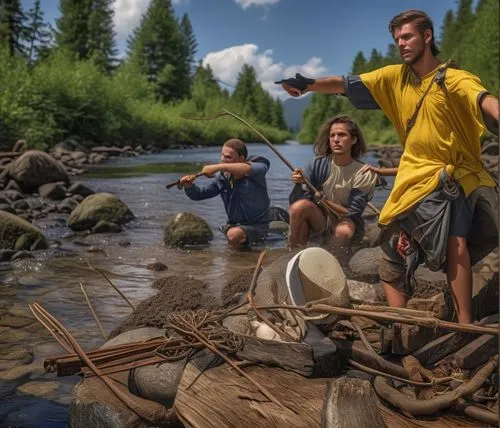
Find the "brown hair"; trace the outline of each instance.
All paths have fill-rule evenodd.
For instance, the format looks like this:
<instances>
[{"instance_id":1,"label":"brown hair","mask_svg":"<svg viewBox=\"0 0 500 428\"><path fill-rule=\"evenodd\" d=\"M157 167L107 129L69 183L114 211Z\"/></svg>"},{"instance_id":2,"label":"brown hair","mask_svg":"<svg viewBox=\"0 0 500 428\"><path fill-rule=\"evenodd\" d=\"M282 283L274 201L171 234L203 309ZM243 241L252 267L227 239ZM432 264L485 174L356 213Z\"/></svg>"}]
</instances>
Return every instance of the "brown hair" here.
<instances>
[{"instance_id":1,"label":"brown hair","mask_svg":"<svg viewBox=\"0 0 500 428\"><path fill-rule=\"evenodd\" d=\"M364 137L358 125L349 117L345 115L340 115L329 119L323 124L320 130L314 146L314 153L318 156L326 156L332 153L330 146L330 130L332 125L336 123L343 123L347 125L350 136L355 137L357 141L351 148L351 156L356 159L359 158L367 152L367 146Z\"/></svg>"},{"instance_id":2,"label":"brown hair","mask_svg":"<svg viewBox=\"0 0 500 428\"><path fill-rule=\"evenodd\" d=\"M434 30L433 23L431 19L425 12L418 10L409 10L399 14L392 19L389 24L389 29L390 33L394 36L394 32L396 28L399 28L403 25L409 23L415 23L420 34L423 35L424 31L430 29L432 32L431 51L433 56L437 56L439 54L439 50L435 43Z\"/></svg>"},{"instance_id":3,"label":"brown hair","mask_svg":"<svg viewBox=\"0 0 500 428\"><path fill-rule=\"evenodd\" d=\"M235 151L240 156L244 156L245 160L246 159L248 155L248 151L246 146L244 142L239 139L235 138L232 138L228 140L222 145L229 147Z\"/></svg>"}]
</instances>

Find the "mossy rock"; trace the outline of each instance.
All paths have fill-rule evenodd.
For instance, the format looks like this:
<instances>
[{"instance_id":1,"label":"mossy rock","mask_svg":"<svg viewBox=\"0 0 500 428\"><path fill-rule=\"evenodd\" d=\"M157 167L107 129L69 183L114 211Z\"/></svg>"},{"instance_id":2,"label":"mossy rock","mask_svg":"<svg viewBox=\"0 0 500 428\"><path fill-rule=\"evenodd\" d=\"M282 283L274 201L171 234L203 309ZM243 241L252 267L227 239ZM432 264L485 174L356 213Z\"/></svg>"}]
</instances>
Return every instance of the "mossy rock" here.
<instances>
[{"instance_id":1,"label":"mossy rock","mask_svg":"<svg viewBox=\"0 0 500 428\"><path fill-rule=\"evenodd\" d=\"M191 213L184 212L178 214L166 223L164 230L164 245L172 247L179 247L187 245L205 245L209 243L213 237L213 233L205 220Z\"/></svg>"},{"instance_id":2,"label":"mossy rock","mask_svg":"<svg viewBox=\"0 0 500 428\"><path fill-rule=\"evenodd\" d=\"M47 242L41 231L30 223L16 215L4 211L0 211L0 249L24 250L47 249Z\"/></svg>"},{"instance_id":3,"label":"mossy rock","mask_svg":"<svg viewBox=\"0 0 500 428\"><path fill-rule=\"evenodd\" d=\"M132 220L134 216L127 206L116 196L108 193L98 193L89 196L82 201L71 213L68 218L68 226L73 230L78 231L92 229L98 222L102 220L120 225Z\"/></svg>"}]
</instances>

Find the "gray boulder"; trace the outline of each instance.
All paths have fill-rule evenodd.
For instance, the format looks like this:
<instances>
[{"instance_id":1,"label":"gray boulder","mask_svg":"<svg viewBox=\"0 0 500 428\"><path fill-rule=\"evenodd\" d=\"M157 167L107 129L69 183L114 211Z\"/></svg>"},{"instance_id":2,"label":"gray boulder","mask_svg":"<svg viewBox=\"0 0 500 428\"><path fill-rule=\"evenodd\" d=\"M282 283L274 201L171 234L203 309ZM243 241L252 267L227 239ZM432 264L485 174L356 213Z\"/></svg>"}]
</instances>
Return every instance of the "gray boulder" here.
<instances>
[{"instance_id":1,"label":"gray boulder","mask_svg":"<svg viewBox=\"0 0 500 428\"><path fill-rule=\"evenodd\" d=\"M129 209L117 196L107 193L97 193L87 197L73 210L68 218L68 226L75 231L91 229L100 221L103 220L121 225L133 219L134 215Z\"/></svg>"},{"instance_id":2,"label":"gray boulder","mask_svg":"<svg viewBox=\"0 0 500 428\"><path fill-rule=\"evenodd\" d=\"M80 195L84 197L91 196L89 195L96 193L90 189L82 183L78 182L74 182L70 187L69 186L68 193L72 194L76 194Z\"/></svg>"},{"instance_id":3,"label":"gray boulder","mask_svg":"<svg viewBox=\"0 0 500 428\"><path fill-rule=\"evenodd\" d=\"M379 262L381 255L381 251L380 247L375 247L373 248L365 248L358 251L352 256L349 262L349 268L355 277L364 281L371 282L375 282L379 281L379 276L378 272Z\"/></svg>"},{"instance_id":4,"label":"gray boulder","mask_svg":"<svg viewBox=\"0 0 500 428\"><path fill-rule=\"evenodd\" d=\"M66 194L66 190L65 186L59 183L47 183L40 186L38 190L40 197L49 199L54 200L60 200L64 199Z\"/></svg>"},{"instance_id":5,"label":"gray boulder","mask_svg":"<svg viewBox=\"0 0 500 428\"><path fill-rule=\"evenodd\" d=\"M41 231L30 223L15 215L4 211L0 211L0 249L23 250L28 250L43 249L47 248L47 243L45 238Z\"/></svg>"},{"instance_id":6,"label":"gray boulder","mask_svg":"<svg viewBox=\"0 0 500 428\"><path fill-rule=\"evenodd\" d=\"M204 245L209 243L213 237L213 233L205 220L191 213L184 212L178 214L166 223L164 230L164 244L171 247L190 245Z\"/></svg>"},{"instance_id":7,"label":"gray boulder","mask_svg":"<svg viewBox=\"0 0 500 428\"><path fill-rule=\"evenodd\" d=\"M93 234L94 233L118 233L122 230L121 226L115 223L109 222L105 220L100 220L92 229Z\"/></svg>"},{"instance_id":8,"label":"gray boulder","mask_svg":"<svg viewBox=\"0 0 500 428\"><path fill-rule=\"evenodd\" d=\"M56 182L60 181L68 183L69 179L67 172L62 164L46 153L36 150L29 150L10 164L9 169L9 174L19 185L24 191L29 192L36 190L42 185L46 183Z\"/></svg>"}]
</instances>

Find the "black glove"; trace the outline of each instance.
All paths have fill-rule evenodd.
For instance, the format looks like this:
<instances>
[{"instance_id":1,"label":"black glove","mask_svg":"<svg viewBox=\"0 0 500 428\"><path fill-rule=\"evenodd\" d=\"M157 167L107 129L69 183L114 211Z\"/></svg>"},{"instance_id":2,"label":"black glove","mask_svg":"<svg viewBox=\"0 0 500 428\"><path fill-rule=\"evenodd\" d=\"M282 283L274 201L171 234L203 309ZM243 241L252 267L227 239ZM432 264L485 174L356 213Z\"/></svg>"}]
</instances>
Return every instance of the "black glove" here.
<instances>
[{"instance_id":1,"label":"black glove","mask_svg":"<svg viewBox=\"0 0 500 428\"><path fill-rule=\"evenodd\" d=\"M307 86L314 83L316 79L307 78L303 76L299 73L296 73L295 78L282 79L282 80L273 82L276 84L286 84L302 91L306 89Z\"/></svg>"}]
</instances>

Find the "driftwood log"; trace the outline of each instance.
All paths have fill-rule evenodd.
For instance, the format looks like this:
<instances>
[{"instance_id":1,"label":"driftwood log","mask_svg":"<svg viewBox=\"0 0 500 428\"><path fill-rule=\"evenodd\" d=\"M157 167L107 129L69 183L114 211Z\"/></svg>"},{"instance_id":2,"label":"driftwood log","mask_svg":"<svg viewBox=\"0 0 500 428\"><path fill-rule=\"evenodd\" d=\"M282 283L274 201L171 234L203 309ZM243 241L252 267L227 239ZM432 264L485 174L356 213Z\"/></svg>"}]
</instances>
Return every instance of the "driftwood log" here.
<instances>
[{"instance_id":1,"label":"driftwood log","mask_svg":"<svg viewBox=\"0 0 500 428\"><path fill-rule=\"evenodd\" d=\"M380 412L376 395L369 381L365 380L343 377L328 382L322 413L321 424L321 428L357 428L362 427L379 428L383 428L387 426Z\"/></svg>"},{"instance_id":2,"label":"driftwood log","mask_svg":"<svg viewBox=\"0 0 500 428\"><path fill-rule=\"evenodd\" d=\"M277 427L283 428L298 427L321 427L322 410L327 384L331 379L320 378L316 379L308 378L276 368L252 367L245 369L252 378L265 385L288 408L282 409L265 399L259 391L245 379L225 365L205 371L201 374L192 364L188 364L183 374L174 405L175 413L187 428L209 428L230 427L247 428L264 427L268 428ZM387 428L440 428L477 427L479 422L451 415L445 415L429 420L410 419L395 410L380 403L380 411Z\"/></svg>"}]
</instances>

